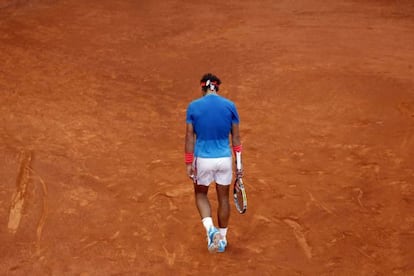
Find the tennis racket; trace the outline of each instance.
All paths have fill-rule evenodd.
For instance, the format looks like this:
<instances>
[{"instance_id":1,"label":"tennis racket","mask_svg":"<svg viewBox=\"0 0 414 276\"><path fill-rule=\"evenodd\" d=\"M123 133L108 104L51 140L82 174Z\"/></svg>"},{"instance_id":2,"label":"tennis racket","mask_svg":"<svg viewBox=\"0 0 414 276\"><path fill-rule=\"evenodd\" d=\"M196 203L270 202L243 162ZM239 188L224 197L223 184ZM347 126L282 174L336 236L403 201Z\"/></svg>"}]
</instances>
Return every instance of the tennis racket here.
<instances>
[{"instance_id":1,"label":"tennis racket","mask_svg":"<svg viewBox=\"0 0 414 276\"><path fill-rule=\"evenodd\" d=\"M247 209L247 197L245 189L242 178L242 177L237 176L235 182L234 181L233 194L234 200L237 211L241 214L245 213ZM241 158L241 152L236 152L236 167L237 171L242 169Z\"/></svg>"}]
</instances>

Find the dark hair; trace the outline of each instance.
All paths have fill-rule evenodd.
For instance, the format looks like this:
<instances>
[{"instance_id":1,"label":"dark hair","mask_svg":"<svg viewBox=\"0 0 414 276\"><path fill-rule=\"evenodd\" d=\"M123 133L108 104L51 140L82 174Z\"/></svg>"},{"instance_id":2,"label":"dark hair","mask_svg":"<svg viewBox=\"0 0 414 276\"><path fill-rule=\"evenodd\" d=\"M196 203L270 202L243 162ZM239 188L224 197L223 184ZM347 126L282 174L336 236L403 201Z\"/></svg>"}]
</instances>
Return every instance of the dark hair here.
<instances>
[{"instance_id":1,"label":"dark hair","mask_svg":"<svg viewBox=\"0 0 414 276\"><path fill-rule=\"evenodd\" d=\"M212 89L216 91L219 91L219 85L221 84L221 80L216 76L210 73L206 73L208 74L203 75L200 81L200 84L204 93L209 87Z\"/></svg>"}]
</instances>

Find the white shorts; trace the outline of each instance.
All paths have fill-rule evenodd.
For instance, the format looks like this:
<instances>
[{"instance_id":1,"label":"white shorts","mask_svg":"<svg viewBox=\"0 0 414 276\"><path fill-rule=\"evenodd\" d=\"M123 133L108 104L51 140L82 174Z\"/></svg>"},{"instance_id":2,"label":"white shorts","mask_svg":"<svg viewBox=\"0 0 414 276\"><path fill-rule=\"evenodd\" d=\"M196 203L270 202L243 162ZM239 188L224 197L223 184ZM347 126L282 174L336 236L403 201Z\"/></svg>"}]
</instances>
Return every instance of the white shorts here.
<instances>
[{"instance_id":1,"label":"white shorts","mask_svg":"<svg viewBox=\"0 0 414 276\"><path fill-rule=\"evenodd\" d=\"M217 184L224 185L231 185L233 171L232 164L232 157L212 158L204 158L196 157L194 163L196 171L197 183L198 185L209 186L213 181Z\"/></svg>"}]
</instances>

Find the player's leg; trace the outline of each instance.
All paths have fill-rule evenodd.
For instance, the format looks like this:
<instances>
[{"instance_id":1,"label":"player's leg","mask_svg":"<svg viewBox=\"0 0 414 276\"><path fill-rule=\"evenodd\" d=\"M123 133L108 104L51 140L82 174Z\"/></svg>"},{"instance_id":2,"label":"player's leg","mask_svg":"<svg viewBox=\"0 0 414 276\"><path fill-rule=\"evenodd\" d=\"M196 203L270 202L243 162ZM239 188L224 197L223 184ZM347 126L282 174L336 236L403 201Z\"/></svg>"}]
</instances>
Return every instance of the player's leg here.
<instances>
[{"instance_id":1,"label":"player's leg","mask_svg":"<svg viewBox=\"0 0 414 276\"><path fill-rule=\"evenodd\" d=\"M220 160L218 172L215 175L216 186L216 190L218 202L218 208L217 213L219 229L222 238L219 247L218 251L223 253L227 244L227 234L228 226L230 215L230 203L229 199L230 189L232 178L232 158L221 158Z\"/></svg>"},{"instance_id":2,"label":"player's leg","mask_svg":"<svg viewBox=\"0 0 414 276\"><path fill-rule=\"evenodd\" d=\"M196 205L200 215L204 227L206 231L209 251L213 252L217 251L218 245L220 238L218 229L214 226L211 214L211 206L208 197L208 192L209 184L213 181L212 164L212 160L197 158L196 162L197 170L197 183L194 184L195 197Z\"/></svg>"},{"instance_id":3,"label":"player's leg","mask_svg":"<svg viewBox=\"0 0 414 276\"><path fill-rule=\"evenodd\" d=\"M209 186L200 185L195 183L194 185L195 199L196 205L201 218L211 217L211 206L208 197L208 192Z\"/></svg>"},{"instance_id":4,"label":"player's leg","mask_svg":"<svg viewBox=\"0 0 414 276\"><path fill-rule=\"evenodd\" d=\"M200 215L202 219L207 217L211 217L211 206L208 197L209 184L213 181L213 169L212 171L213 166L211 160L204 158L196 158L195 163L196 179L196 183L194 184L195 200L196 205Z\"/></svg>"},{"instance_id":5,"label":"player's leg","mask_svg":"<svg viewBox=\"0 0 414 276\"><path fill-rule=\"evenodd\" d=\"M218 220L218 226L221 228L227 228L228 226L229 219L230 215L230 211L229 196L230 185L225 185L217 184L216 187L217 196L218 200L218 208L217 212Z\"/></svg>"},{"instance_id":6,"label":"player's leg","mask_svg":"<svg viewBox=\"0 0 414 276\"><path fill-rule=\"evenodd\" d=\"M218 244L217 252L225 252L227 245L227 237L228 225L230 214L229 193L229 189L230 185L223 185L217 184L216 189L218 201L218 208L217 213L218 221L220 236L220 240Z\"/></svg>"}]
</instances>

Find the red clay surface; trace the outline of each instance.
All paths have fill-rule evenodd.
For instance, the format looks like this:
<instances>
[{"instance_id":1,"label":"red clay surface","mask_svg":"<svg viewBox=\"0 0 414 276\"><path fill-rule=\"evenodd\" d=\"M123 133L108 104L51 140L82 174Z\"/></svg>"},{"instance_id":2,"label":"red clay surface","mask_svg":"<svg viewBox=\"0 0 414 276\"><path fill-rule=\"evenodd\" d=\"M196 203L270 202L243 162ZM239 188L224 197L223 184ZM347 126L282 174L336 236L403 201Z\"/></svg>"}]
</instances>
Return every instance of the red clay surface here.
<instances>
[{"instance_id":1,"label":"red clay surface","mask_svg":"<svg viewBox=\"0 0 414 276\"><path fill-rule=\"evenodd\" d=\"M324 1L320 0L276 1L164 1L79 1L0 1L0 230L0 275L209 275L213 273L236 275L414 275L414 5L412 1ZM245 181L249 199L249 209L245 215L238 215L233 207L228 239L230 244L226 254L208 254L201 224L193 200L192 184L186 177L183 159L185 112L188 102L200 96L198 81L205 72L216 73L224 81L220 93L236 102L242 119L241 130L244 148Z\"/></svg>"}]
</instances>

